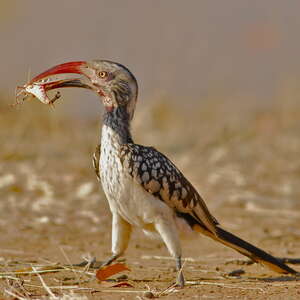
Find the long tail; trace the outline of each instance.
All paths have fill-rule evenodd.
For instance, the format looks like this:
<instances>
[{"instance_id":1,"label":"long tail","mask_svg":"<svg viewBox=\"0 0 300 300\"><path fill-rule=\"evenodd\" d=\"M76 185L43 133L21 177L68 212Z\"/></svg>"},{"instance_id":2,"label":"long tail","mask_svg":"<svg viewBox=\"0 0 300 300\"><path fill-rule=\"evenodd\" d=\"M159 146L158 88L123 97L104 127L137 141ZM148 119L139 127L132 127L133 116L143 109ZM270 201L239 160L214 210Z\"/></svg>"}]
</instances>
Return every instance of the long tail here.
<instances>
[{"instance_id":1,"label":"long tail","mask_svg":"<svg viewBox=\"0 0 300 300\"><path fill-rule=\"evenodd\" d=\"M195 231L200 232L221 243L233 249L255 261L261 263L265 265L271 269L279 273L288 274L295 274L299 273L285 264L284 262L279 260L271 255L260 249L218 226L216 228L216 234L212 233L202 226L194 223L193 228Z\"/></svg>"}]
</instances>

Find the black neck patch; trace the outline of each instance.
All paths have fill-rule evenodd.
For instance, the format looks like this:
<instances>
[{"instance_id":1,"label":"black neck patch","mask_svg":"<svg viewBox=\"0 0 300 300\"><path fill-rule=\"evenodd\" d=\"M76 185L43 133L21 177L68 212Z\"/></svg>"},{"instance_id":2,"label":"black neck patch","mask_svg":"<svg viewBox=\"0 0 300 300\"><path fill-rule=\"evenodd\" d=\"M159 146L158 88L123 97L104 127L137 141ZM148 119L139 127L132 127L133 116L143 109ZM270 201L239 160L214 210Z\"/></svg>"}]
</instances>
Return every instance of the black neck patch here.
<instances>
[{"instance_id":1,"label":"black neck patch","mask_svg":"<svg viewBox=\"0 0 300 300\"><path fill-rule=\"evenodd\" d=\"M122 144L133 143L133 140L130 131L130 123L129 116L126 110L126 106L117 106L119 107L115 108L111 111L107 111L104 113L103 120L103 124L109 127L117 133L120 139L120 143Z\"/></svg>"}]
</instances>

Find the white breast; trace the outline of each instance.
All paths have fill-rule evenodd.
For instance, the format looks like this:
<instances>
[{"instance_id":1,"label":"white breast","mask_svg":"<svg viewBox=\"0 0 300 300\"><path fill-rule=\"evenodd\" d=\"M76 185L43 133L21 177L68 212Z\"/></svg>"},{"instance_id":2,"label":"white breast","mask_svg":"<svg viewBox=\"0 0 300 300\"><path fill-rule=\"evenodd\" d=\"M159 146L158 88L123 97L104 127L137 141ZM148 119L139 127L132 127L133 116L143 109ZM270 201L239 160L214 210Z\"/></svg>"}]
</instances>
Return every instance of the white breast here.
<instances>
[{"instance_id":1,"label":"white breast","mask_svg":"<svg viewBox=\"0 0 300 300\"><path fill-rule=\"evenodd\" d=\"M157 217L161 215L168 218L173 218L173 211L163 202L156 198L145 190L141 185L135 182L127 170L125 170L120 160L119 155L120 144L118 142L118 138L113 130L109 127L104 125L102 131L100 165L100 174L102 185L108 201L112 213L117 213L123 217L127 221L131 224L145 229L146 230L153 231L152 225Z\"/></svg>"},{"instance_id":2,"label":"white breast","mask_svg":"<svg viewBox=\"0 0 300 300\"><path fill-rule=\"evenodd\" d=\"M116 135L112 129L104 125L102 131L101 145L100 162L100 176L103 188L109 202L110 208L112 212L116 211L116 207L121 191L121 178L123 175L122 165L119 158L119 149L120 145L117 141Z\"/></svg>"}]
</instances>

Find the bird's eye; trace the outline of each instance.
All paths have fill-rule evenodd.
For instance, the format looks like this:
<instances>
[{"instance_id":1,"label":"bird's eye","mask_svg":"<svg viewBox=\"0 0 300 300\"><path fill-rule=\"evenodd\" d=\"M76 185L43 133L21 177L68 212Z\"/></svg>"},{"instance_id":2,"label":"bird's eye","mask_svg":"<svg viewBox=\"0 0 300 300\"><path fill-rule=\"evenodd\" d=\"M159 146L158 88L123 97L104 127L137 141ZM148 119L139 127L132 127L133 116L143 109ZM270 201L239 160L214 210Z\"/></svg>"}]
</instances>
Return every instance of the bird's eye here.
<instances>
[{"instance_id":1,"label":"bird's eye","mask_svg":"<svg viewBox=\"0 0 300 300\"><path fill-rule=\"evenodd\" d=\"M108 76L108 72L104 71L100 71L98 74L100 78L104 79L105 78Z\"/></svg>"}]
</instances>

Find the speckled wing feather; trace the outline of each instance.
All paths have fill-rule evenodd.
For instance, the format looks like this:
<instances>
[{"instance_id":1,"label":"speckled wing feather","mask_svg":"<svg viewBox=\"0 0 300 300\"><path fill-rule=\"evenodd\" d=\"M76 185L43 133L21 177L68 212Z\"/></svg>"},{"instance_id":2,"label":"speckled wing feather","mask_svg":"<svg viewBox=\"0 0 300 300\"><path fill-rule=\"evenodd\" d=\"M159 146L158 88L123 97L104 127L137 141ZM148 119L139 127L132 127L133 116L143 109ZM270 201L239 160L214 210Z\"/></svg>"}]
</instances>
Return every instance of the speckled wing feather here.
<instances>
[{"instance_id":1,"label":"speckled wing feather","mask_svg":"<svg viewBox=\"0 0 300 300\"><path fill-rule=\"evenodd\" d=\"M148 192L163 201L176 212L190 215L201 225L202 225L211 232L215 233L218 222L210 213L203 200L196 190L192 185L168 158L154 148L152 147L147 147L135 144L126 144L121 146L120 155L121 161L123 165L129 172L135 181L139 184Z\"/></svg>"}]
</instances>

